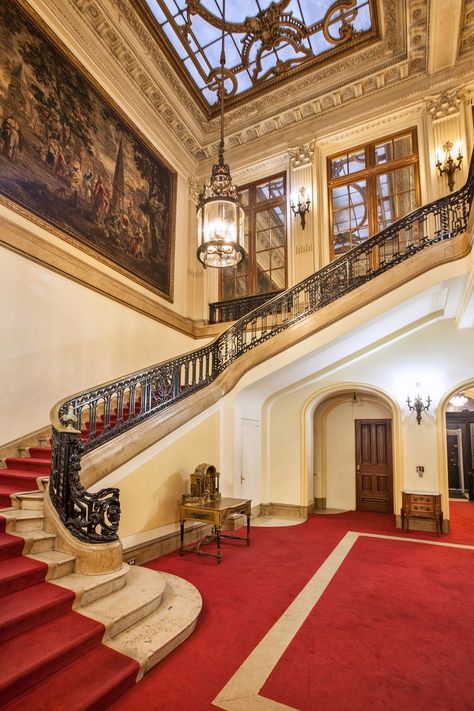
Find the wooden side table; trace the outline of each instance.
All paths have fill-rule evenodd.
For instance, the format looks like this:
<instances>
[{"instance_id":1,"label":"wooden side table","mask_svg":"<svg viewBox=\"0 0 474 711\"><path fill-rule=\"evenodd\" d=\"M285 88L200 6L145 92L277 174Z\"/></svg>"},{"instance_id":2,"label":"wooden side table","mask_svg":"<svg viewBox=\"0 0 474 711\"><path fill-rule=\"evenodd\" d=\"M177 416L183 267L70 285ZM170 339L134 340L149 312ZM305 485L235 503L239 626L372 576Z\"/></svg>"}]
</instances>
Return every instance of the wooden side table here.
<instances>
[{"instance_id":1,"label":"wooden side table","mask_svg":"<svg viewBox=\"0 0 474 711\"><path fill-rule=\"evenodd\" d=\"M179 509L180 521L180 554L193 553L200 555L214 557L219 564L222 558L221 547L221 539L233 539L245 541L248 547L250 543L250 532L251 500L224 498L205 504L190 503L181 505ZM212 535L191 546L184 546L184 522L189 519L208 523L213 525ZM229 534L221 534L221 528L231 513L240 513L246 515L247 522L246 538ZM200 551L202 543L216 540L217 548L216 554Z\"/></svg>"},{"instance_id":2,"label":"wooden side table","mask_svg":"<svg viewBox=\"0 0 474 711\"><path fill-rule=\"evenodd\" d=\"M416 519L431 520L435 522L437 535L442 534L443 517L443 513L441 509L441 494L437 492L409 491L402 491L402 502L401 517L402 529L409 530L409 523L410 519Z\"/></svg>"}]
</instances>

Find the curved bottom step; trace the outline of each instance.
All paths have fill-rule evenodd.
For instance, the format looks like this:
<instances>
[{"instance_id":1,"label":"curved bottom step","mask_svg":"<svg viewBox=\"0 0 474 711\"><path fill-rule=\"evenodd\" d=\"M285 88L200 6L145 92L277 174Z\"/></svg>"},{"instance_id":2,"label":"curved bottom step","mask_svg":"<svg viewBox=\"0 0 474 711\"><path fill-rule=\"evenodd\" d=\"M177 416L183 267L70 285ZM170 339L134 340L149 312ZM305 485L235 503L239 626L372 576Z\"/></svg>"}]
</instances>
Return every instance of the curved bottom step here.
<instances>
[{"instance_id":1,"label":"curved bottom step","mask_svg":"<svg viewBox=\"0 0 474 711\"><path fill-rule=\"evenodd\" d=\"M166 579L166 585L159 608L142 620L105 643L110 648L136 660L140 666L137 682L155 665L184 641L193 631L202 608L202 599L198 590L190 583L183 579L168 573L160 573Z\"/></svg>"}]
</instances>

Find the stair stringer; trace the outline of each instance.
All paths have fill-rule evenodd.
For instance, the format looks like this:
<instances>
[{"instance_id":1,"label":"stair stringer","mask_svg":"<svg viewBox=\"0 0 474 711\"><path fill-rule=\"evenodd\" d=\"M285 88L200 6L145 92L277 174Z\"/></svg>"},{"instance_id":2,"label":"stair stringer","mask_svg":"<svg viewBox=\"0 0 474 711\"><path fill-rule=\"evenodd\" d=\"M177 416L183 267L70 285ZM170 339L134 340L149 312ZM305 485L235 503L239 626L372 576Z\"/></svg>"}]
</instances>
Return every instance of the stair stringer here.
<instances>
[{"instance_id":1,"label":"stair stringer","mask_svg":"<svg viewBox=\"0 0 474 711\"><path fill-rule=\"evenodd\" d=\"M186 397L85 455L81 461L81 484L88 489L109 474L217 402L232 389L248 371L351 314L429 272L465 258L471 253L474 224L474 215L471 215L467 231L453 239L440 242L412 256L391 269L349 292L261 343L231 364L208 386Z\"/></svg>"}]
</instances>

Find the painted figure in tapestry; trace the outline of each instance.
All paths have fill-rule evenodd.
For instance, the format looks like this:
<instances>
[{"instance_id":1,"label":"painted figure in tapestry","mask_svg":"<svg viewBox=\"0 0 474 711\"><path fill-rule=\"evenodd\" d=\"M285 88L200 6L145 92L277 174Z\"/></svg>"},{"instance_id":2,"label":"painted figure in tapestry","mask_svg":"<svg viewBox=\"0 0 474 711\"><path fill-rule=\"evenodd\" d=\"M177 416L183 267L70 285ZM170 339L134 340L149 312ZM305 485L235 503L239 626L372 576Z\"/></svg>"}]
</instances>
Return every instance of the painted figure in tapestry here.
<instances>
[{"instance_id":1,"label":"painted figure in tapestry","mask_svg":"<svg viewBox=\"0 0 474 711\"><path fill-rule=\"evenodd\" d=\"M68 62L11 0L0 0L0 192L47 221L55 225L157 289L164 296L171 299L172 237L175 185L175 174L163 164L103 101L73 65Z\"/></svg>"}]
</instances>

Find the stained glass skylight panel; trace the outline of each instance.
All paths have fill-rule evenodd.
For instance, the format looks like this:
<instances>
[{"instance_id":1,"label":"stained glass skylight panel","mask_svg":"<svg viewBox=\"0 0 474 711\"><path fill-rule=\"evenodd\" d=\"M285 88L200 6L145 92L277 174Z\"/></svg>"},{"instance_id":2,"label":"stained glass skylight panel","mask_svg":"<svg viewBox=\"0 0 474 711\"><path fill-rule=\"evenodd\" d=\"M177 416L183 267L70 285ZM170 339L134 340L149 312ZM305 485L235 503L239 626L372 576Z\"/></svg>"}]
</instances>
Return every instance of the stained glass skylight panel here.
<instances>
[{"instance_id":1,"label":"stained glass skylight panel","mask_svg":"<svg viewBox=\"0 0 474 711\"><path fill-rule=\"evenodd\" d=\"M270 0L228 0L225 9L226 92L228 96L239 96L253 88L260 87L283 77L288 71L313 64L328 54L344 46L352 47L365 39L374 29L374 0L281 0L277 3ZM208 105L217 105L217 73L220 64L223 0L141 0L150 8L161 34Z\"/></svg>"}]
</instances>

